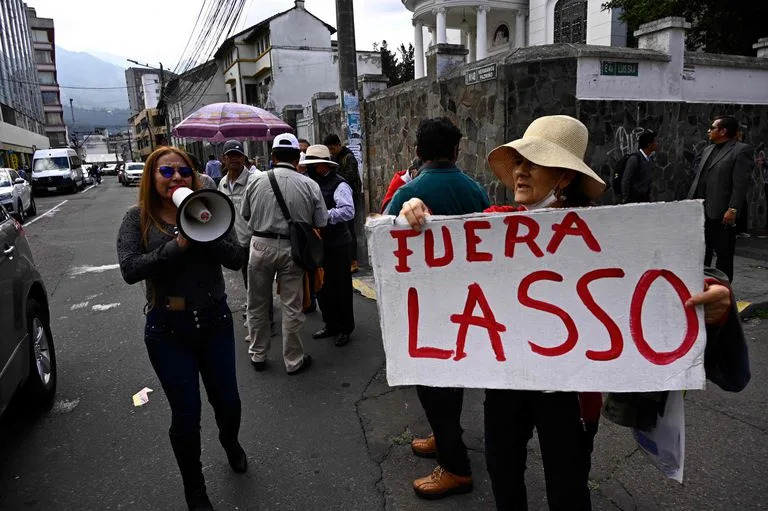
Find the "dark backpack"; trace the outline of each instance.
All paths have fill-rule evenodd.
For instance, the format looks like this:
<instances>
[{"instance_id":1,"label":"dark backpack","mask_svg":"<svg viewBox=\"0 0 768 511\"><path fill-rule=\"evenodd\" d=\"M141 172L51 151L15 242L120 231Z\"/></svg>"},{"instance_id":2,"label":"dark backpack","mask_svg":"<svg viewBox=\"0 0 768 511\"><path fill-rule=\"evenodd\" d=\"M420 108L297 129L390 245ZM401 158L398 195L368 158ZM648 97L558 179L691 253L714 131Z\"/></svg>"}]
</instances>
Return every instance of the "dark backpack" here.
<instances>
[{"instance_id":1,"label":"dark backpack","mask_svg":"<svg viewBox=\"0 0 768 511\"><path fill-rule=\"evenodd\" d=\"M611 185L615 195L620 197L622 194L622 184L623 174L625 169L628 162L631 157L637 154L636 152L623 155L616 165L613 171L612 176Z\"/></svg>"}]
</instances>

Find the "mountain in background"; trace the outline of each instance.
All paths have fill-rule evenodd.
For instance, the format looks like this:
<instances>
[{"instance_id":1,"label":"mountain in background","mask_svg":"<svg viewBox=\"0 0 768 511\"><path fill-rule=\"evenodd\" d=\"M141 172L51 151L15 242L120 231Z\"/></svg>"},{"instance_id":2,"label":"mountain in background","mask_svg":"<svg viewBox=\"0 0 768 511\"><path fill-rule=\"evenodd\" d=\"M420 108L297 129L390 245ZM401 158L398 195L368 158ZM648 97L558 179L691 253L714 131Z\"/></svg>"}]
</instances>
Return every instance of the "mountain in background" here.
<instances>
[{"instance_id":1,"label":"mountain in background","mask_svg":"<svg viewBox=\"0 0 768 511\"><path fill-rule=\"evenodd\" d=\"M73 99L75 108L94 109L128 109L128 99L125 76L125 70L119 66L106 62L87 53L67 51L60 46L56 46L56 62L58 82L61 88L61 97L62 105L69 108L69 98ZM96 88L103 87L106 89L80 89L66 88L73 87L89 87Z\"/></svg>"},{"instance_id":2,"label":"mountain in background","mask_svg":"<svg viewBox=\"0 0 768 511\"><path fill-rule=\"evenodd\" d=\"M69 129L71 135L75 133L90 133L96 130L108 129L110 134L114 134L128 130L128 126L130 114L130 109L86 109L74 108L74 112L75 122L72 121L72 112L68 105L65 105L64 117L65 123Z\"/></svg>"},{"instance_id":3,"label":"mountain in background","mask_svg":"<svg viewBox=\"0 0 768 511\"><path fill-rule=\"evenodd\" d=\"M127 61L125 57L97 50L89 49L84 52L89 54L105 62L115 65L124 69L127 69L131 64Z\"/></svg>"}]
</instances>

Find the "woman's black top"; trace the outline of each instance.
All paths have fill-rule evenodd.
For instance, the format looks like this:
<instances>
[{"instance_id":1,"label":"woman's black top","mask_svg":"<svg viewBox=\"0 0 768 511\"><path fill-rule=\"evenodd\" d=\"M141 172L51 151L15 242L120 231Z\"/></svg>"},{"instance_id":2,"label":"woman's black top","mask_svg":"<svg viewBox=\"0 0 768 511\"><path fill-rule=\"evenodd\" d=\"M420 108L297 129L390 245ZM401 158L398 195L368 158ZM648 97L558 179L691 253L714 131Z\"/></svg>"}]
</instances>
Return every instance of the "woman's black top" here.
<instances>
[{"instance_id":1,"label":"woman's black top","mask_svg":"<svg viewBox=\"0 0 768 511\"><path fill-rule=\"evenodd\" d=\"M221 266L237 271L242 266L242 251L233 229L218 242L203 244L192 242L184 252L176 242L173 234L175 226L164 223L165 233L154 226L150 227L147 246L143 244L138 206L134 206L125 215L118 233L117 248L119 263L123 278L130 285L147 279L147 301L155 306L165 307L169 297L183 298L187 310L207 307L225 298L225 287Z\"/></svg>"}]
</instances>

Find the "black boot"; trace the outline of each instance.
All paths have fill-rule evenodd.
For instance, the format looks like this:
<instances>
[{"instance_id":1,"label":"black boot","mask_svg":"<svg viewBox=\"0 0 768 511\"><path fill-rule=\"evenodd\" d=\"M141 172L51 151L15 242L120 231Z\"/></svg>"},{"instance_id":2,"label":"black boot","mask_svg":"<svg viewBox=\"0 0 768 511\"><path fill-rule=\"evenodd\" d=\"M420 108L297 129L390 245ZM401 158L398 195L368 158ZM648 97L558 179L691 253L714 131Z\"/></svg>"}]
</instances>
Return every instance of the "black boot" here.
<instances>
[{"instance_id":1,"label":"black boot","mask_svg":"<svg viewBox=\"0 0 768 511\"><path fill-rule=\"evenodd\" d=\"M219 411L215 414L218 427L219 427L219 439L225 451L230 465L233 470L238 473L245 473L247 470L247 456L238 440L241 417L241 408L239 406L226 411Z\"/></svg>"},{"instance_id":2,"label":"black boot","mask_svg":"<svg viewBox=\"0 0 768 511\"><path fill-rule=\"evenodd\" d=\"M212 504L208 498L200 460L201 448L200 437L199 433L188 435L170 435L171 444L182 476L185 497L189 510L213 510Z\"/></svg>"}]
</instances>

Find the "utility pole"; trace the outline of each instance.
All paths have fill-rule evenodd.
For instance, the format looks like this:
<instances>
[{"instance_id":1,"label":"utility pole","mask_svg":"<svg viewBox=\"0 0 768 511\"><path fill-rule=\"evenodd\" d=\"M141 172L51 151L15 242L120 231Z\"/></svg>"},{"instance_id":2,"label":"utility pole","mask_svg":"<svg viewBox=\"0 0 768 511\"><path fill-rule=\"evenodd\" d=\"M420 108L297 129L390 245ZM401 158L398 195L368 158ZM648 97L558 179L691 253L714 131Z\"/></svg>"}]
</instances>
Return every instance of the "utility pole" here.
<instances>
[{"instance_id":1,"label":"utility pole","mask_svg":"<svg viewBox=\"0 0 768 511\"><path fill-rule=\"evenodd\" d=\"M342 138L346 138L349 150L353 153L357 161L359 176L364 186L366 182L363 178L363 133L357 89L357 61L353 4L353 0L336 0L337 39L338 43L339 67L339 81L341 92L341 106L343 114L343 123L346 128ZM365 215L364 194L354 198L356 212L354 222L357 241L357 259L363 261L367 260L367 248L363 231Z\"/></svg>"},{"instance_id":2,"label":"utility pole","mask_svg":"<svg viewBox=\"0 0 768 511\"><path fill-rule=\"evenodd\" d=\"M73 106L73 98L69 98L72 119L73 125L75 124L75 118ZM72 127L74 128L74 126Z\"/></svg>"}]
</instances>

